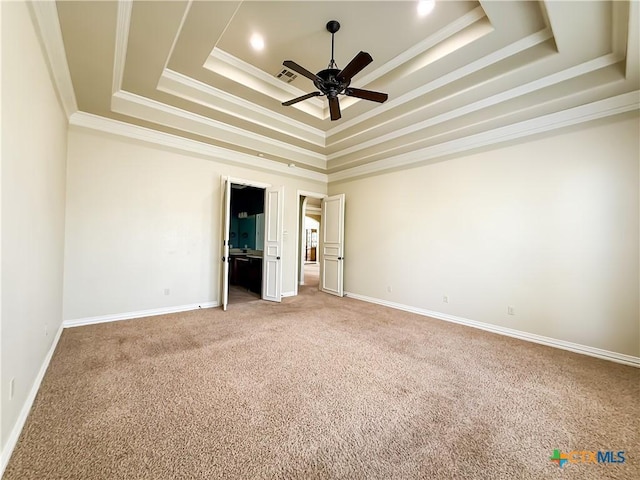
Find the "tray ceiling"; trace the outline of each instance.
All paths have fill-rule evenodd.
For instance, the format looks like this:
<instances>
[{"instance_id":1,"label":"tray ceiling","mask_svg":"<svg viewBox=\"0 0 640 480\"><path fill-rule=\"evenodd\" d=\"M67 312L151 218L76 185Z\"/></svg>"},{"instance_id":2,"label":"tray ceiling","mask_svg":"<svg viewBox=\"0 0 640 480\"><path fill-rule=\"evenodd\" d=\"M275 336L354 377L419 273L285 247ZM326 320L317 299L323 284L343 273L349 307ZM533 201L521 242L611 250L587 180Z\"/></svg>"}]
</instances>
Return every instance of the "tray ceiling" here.
<instances>
[{"instance_id":1,"label":"tray ceiling","mask_svg":"<svg viewBox=\"0 0 640 480\"><path fill-rule=\"evenodd\" d=\"M338 180L436 159L473 148L601 116L638 109L639 67L638 2L476 1L438 1L430 16L418 16L416 1L294 2L270 1L158 1L62 1L52 13L58 23L77 108L82 115L72 115L72 124L83 125L88 117L98 126L100 117L165 134L214 149L217 155L276 170L295 164L296 175ZM361 49L370 53L375 61L352 79L352 86L387 92L390 98L384 105L341 96L342 120L330 122L325 97L317 97L286 108L281 102L316 90L311 81L300 76L289 84L277 78L284 60L292 60L314 72L326 68L331 54L331 35L324 29L327 20L338 19L342 27L335 37L336 61L341 68ZM264 37L265 49L256 52L248 42L254 33Z\"/></svg>"}]
</instances>

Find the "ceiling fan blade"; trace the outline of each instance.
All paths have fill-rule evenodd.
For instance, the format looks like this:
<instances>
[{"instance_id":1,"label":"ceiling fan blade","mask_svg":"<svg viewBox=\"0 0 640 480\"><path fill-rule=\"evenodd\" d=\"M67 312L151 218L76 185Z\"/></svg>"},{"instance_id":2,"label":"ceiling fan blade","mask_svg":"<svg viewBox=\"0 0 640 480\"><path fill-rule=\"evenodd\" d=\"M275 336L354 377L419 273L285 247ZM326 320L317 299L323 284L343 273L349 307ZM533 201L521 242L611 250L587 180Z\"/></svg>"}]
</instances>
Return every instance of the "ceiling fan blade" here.
<instances>
[{"instance_id":1,"label":"ceiling fan blade","mask_svg":"<svg viewBox=\"0 0 640 480\"><path fill-rule=\"evenodd\" d=\"M284 66L314 81L318 81L322 82L321 78L294 62L290 60L283 61Z\"/></svg>"},{"instance_id":2,"label":"ceiling fan blade","mask_svg":"<svg viewBox=\"0 0 640 480\"><path fill-rule=\"evenodd\" d=\"M339 103L339 101L337 97L328 97L329 102L330 114L331 120L333 121L337 120L341 118L341 113Z\"/></svg>"},{"instance_id":3,"label":"ceiling fan blade","mask_svg":"<svg viewBox=\"0 0 640 480\"><path fill-rule=\"evenodd\" d=\"M313 92L293 99L282 103L283 106L290 106L301 101L303 101L310 98L322 95L322 93L318 91Z\"/></svg>"},{"instance_id":4,"label":"ceiling fan blade","mask_svg":"<svg viewBox=\"0 0 640 480\"><path fill-rule=\"evenodd\" d=\"M388 94L379 92L354 88L348 88L344 91L345 95L363 99L367 100L381 103L385 102L388 98Z\"/></svg>"},{"instance_id":5,"label":"ceiling fan blade","mask_svg":"<svg viewBox=\"0 0 640 480\"><path fill-rule=\"evenodd\" d=\"M366 52L360 51L349 63L344 69L339 72L336 78L341 81L348 81L373 61L373 60L370 54Z\"/></svg>"}]
</instances>

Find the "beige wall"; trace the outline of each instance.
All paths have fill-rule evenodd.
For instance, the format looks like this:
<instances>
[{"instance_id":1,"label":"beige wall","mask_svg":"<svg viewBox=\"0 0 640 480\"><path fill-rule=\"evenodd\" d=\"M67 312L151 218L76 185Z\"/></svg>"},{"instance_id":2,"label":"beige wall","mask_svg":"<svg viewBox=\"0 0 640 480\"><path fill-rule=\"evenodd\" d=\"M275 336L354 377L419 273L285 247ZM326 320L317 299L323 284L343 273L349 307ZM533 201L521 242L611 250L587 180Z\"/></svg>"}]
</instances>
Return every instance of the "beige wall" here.
<instances>
[{"instance_id":1,"label":"beige wall","mask_svg":"<svg viewBox=\"0 0 640 480\"><path fill-rule=\"evenodd\" d=\"M57 98L27 7L24 3L2 2L2 165L1 170L2 240L1 321L2 329L1 376L2 416L1 441L3 449L62 321L62 300L66 143L66 119ZM9 381L15 379L14 399L9 400Z\"/></svg>"},{"instance_id":2,"label":"beige wall","mask_svg":"<svg viewBox=\"0 0 640 480\"><path fill-rule=\"evenodd\" d=\"M72 128L69 133L67 209L64 304L64 318L69 320L210 302L219 302L221 197L220 176L225 175L284 187L285 202L284 211L283 276L282 293L294 292L296 258L297 189L326 192L325 184L225 164L91 131ZM170 295L164 295L164 289L170 289Z\"/></svg>"},{"instance_id":3,"label":"beige wall","mask_svg":"<svg viewBox=\"0 0 640 480\"><path fill-rule=\"evenodd\" d=\"M555 135L413 169L330 185L330 194L346 193L346 215L345 290L361 295L630 355L640 356L639 283L639 118L625 116ZM507 315L507 306L514 306L515 315ZM445 295L449 296L449 303L442 303Z\"/></svg>"}]
</instances>

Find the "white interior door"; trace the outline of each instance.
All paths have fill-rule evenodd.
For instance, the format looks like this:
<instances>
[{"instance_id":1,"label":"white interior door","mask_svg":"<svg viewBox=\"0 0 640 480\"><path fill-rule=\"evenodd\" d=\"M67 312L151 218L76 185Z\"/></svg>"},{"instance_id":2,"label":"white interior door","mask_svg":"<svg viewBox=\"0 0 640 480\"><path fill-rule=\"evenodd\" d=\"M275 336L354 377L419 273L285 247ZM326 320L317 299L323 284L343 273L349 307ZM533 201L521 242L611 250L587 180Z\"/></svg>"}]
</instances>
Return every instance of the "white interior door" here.
<instances>
[{"instance_id":1,"label":"white interior door","mask_svg":"<svg viewBox=\"0 0 640 480\"><path fill-rule=\"evenodd\" d=\"M267 188L265 194L265 222L264 235L263 268L262 298L269 301L280 302L282 297L281 291L282 265L281 265L283 230L283 187Z\"/></svg>"},{"instance_id":2,"label":"white interior door","mask_svg":"<svg viewBox=\"0 0 640 480\"><path fill-rule=\"evenodd\" d=\"M320 287L323 292L339 296L344 296L343 281L344 257L344 228L345 194L341 194L322 199L322 243L321 276Z\"/></svg>"},{"instance_id":3,"label":"white interior door","mask_svg":"<svg viewBox=\"0 0 640 480\"><path fill-rule=\"evenodd\" d=\"M231 184L230 179L223 179L223 183L222 188L223 192L222 205L222 229L221 276L221 292L220 297L223 310L226 311L228 306L229 286L229 242L230 220Z\"/></svg>"}]
</instances>

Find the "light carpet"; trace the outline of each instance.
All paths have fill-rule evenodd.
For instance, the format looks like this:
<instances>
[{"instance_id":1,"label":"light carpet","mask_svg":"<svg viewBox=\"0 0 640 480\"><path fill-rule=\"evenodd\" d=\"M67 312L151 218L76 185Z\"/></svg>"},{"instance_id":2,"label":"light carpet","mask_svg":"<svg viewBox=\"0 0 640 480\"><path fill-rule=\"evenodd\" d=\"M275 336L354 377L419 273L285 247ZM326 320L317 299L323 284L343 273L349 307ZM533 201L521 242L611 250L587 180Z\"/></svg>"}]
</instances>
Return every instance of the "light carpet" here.
<instances>
[{"instance_id":1,"label":"light carpet","mask_svg":"<svg viewBox=\"0 0 640 480\"><path fill-rule=\"evenodd\" d=\"M303 286L300 295L276 304L261 301L232 305L228 312L211 309L75 328L64 331L4 477L12 479L552 479L640 479L639 417L640 374L638 369L353 300L333 297ZM554 451L625 451L626 462L617 464L575 463L560 468L549 460Z\"/></svg>"}]
</instances>

